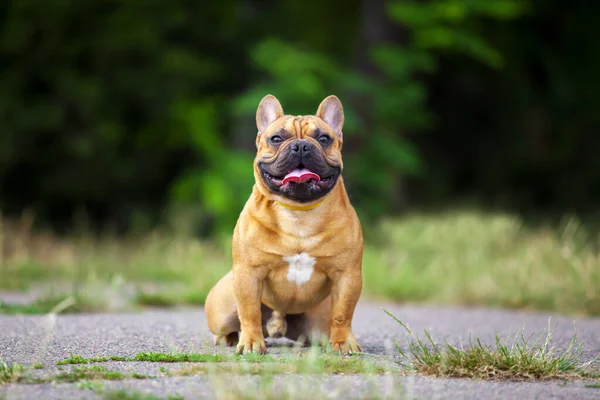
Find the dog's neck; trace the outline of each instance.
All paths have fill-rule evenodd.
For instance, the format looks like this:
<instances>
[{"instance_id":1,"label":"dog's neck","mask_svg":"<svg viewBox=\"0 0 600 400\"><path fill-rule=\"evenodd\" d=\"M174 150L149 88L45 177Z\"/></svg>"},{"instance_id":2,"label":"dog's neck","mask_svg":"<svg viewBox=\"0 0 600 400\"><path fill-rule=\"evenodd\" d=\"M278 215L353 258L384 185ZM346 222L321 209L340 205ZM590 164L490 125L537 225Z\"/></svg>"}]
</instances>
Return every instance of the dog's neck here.
<instances>
[{"instance_id":1,"label":"dog's neck","mask_svg":"<svg viewBox=\"0 0 600 400\"><path fill-rule=\"evenodd\" d=\"M255 187L251 199L255 204L254 209L265 209L266 213L260 214L270 216L267 221L260 221L268 228L278 230L285 234L304 239L318 234L326 229L332 229L331 224L332 219L342 226L351 206L346 193L341 176L334 189L325 197L307 206L295 205L290 208L290 204L280 200L276 200L268 197Z\"/></svg>"},{"instance_id":2,"label":"dog's neck","mask_svg":"<svg viewBox=\"0 0 600 400\"><path fill-rule=\"evenodd\" d=\"M309 204L310 205L297 205L287 204L286 202L278 201L276 199L276 203L285 208L289 210L296 211L307 211L312 210L318 207L324 203L326 199L322 199L317 202Z\"/></svg>"}]
</instances>

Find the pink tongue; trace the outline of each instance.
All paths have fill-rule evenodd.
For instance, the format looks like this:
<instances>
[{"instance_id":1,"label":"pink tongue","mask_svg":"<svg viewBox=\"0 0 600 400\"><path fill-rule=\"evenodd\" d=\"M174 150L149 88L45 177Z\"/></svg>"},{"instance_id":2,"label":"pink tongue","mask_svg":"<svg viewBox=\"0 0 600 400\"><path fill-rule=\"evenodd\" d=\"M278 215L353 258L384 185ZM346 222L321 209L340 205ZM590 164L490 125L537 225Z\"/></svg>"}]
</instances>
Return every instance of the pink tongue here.
<instances>
[{"instance_id":1,"label":"pink tongue","mask_svg":"<svg viewBox=\"0 0 600 400\"><path fill-rule=\"evenodd\" d=\"M319 181L320 179L319 175L316 174L305 168L300 169L296 169L287 174L283 179L282 184L285 184L289 182L304 183L312 179Z\"/></svg>"}]
</instances>

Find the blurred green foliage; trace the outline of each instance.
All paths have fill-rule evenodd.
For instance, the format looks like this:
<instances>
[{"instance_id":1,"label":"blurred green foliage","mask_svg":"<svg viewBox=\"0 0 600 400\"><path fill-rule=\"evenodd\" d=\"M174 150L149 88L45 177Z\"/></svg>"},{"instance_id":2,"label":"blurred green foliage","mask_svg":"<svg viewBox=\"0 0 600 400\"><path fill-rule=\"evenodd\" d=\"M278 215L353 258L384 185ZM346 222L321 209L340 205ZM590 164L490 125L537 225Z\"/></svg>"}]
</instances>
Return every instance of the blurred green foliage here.
<instances>
[{"instance_id":1,"label":"blurred green foliage","mask_svg":"<svg viewBox=\"0 0 600 400\"><path fill-rule=\"evenodd\" d=\"M565 170L577 157L576 144L598 120L595 108L582 104L591 94L579 101L579 85L594 74L599 61L590 52L596 44L584 44L586 51L579 51L577 44L588 39L584 26L594 27L580 0L565 8L558 1L476 0L273 1L248 0L145 2L41 0L23 0L0 7L0 114L3 118L0 139L0 207L10 214L31 206L45 221L69 223L76 210L83 209L97 221L114 222L123 227L143 227L192 209L193 213L179 219L207 233L231 229L251 189L255 133L254 113L259 100L268 92L278 96L288 114L314 113L320 101L329 94L339 95L345 107L345 175L351 198L365 219L401 211L411 201L452 200L468 191L523 199L521 187L514 180L522 168L533 176L548 167ZM548 116L551 109L557 122L542 162L524 150L539 131L535 121L523 125L524 116ZM568 43L547 41L546 23L565 20ZM522 71L547 62L541 84L531 83ZM567 48L564 58L552 56L552 47ZM593 177L589 174L577 181L587 188ZM480 157L482 147L497 150Z\"/></svg>"},{"instance_id":2,"label":"blurred green foliage","mask_svg":"<svg viewBox=\"0 0 600 400\"><path fill-rule=\"evenodd\" d=\"M379 41L371 43L365 54L376 73L368 73L353 63L341 63L328 52L318 52L304 41L292 43L273 38L264 39L252 48L251 55L262 79L239 98L236 104L236 112L251 114L265 93L276 93L283 102L284 110L289 109L293 113L315 113L318 100L330 93L338 93L344 100L346 117L345 134L351 150L346 157L346 175L352 198L364 217L376 217L394 210L402 191L399 178L404 174L418 174L424 171L418 151L403 135L408 131L415 132L432 127L432 117L426 105L427 88L423 81L416 78L422 73L434 74L438 67L436 50L466 54L491 66L498 67L503 61L502 56L467 24L483 16L502 19L520 16L524 10L523 3L517 1L493 0L485 3L467 0L446 0L431 2L396 0L381 3L389 16L389 25L397 24L410 28L410 38L402 43Z\"/></svg>"}]
</instances>

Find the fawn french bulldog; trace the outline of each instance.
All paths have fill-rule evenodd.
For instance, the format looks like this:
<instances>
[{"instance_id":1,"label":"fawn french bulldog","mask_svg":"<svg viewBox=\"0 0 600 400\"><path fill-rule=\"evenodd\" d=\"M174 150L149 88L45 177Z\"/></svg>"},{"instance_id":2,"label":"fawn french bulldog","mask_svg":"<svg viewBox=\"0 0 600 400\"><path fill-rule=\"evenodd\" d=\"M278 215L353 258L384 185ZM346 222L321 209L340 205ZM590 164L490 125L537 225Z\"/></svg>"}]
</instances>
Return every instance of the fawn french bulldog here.
<instances>
[{"instance_id":1,"label":"fawn french bulldog","mask_svg":"<svg viewBox=\"0 0 600 400\"><path fill-rule=\"evenodd\" d=\"M362 290L362 264L363 242L361 225L347 195L342 177L343 106L337 97L329 96L322 101L315 115L294 116L285 115L279 102L273 95L266 95L259 104L256 116L258 134L256 138L257 154L253 165L255 185L235 227L232 244L233 268L210 291L205 306L209 329L215 336L215 343L223 342L231 346L237 345L236 353L266 352L265 336L303 340L328 339L334 350L345 353L362 351L351 329L354 311Z\"/></svg>"}]
</instances>

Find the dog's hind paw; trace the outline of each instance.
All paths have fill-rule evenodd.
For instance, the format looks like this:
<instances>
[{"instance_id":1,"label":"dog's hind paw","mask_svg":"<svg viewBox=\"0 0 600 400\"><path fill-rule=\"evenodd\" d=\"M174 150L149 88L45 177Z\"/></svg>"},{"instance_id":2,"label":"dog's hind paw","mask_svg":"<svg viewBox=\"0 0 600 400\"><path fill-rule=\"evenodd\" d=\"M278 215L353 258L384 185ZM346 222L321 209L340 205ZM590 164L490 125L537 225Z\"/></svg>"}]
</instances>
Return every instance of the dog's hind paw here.
<instances>
[{"instance_id":1,"label":"dog's hind paw","mask_svg":"<svg viewBox=\"0 0 600 400\"><path fill-rule=\"evenodd\" d=\"M238 342L239 340L239 336L238 332L234 332L227 335L221 336L214 335L214 345L218 345L222 343L229 347L235 346Z\"/></svg>"},{"instance_id":2,"label":"dog's hind paw","mask_svg":"<svg viewBox=\"0 0 600 400\"><path fill-rule=\"evenodd\" d=\"M287 323L284 315L274 310L272 314L266 325L266 329L269 337L276 338L280 338L285 336L287 331Z\"/></svg>"}]
</instances>

